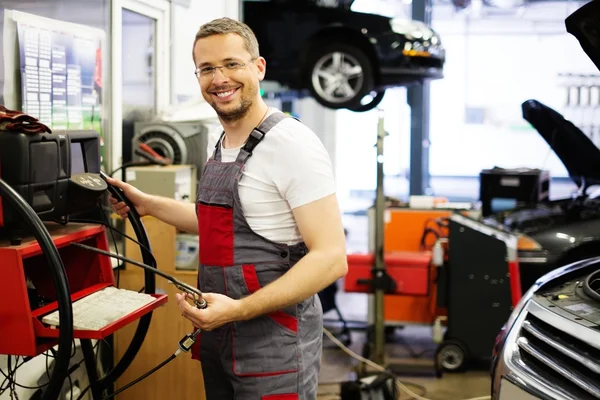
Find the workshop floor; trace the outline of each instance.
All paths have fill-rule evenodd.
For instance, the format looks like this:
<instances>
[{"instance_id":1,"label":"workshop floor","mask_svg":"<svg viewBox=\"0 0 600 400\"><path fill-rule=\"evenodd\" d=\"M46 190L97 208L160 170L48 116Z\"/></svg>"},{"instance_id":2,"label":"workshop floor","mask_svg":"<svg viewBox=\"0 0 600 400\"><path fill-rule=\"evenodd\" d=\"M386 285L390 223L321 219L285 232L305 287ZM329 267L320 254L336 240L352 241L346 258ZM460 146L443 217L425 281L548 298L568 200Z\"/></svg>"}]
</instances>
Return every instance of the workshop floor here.
<instances>
[{"instance_id":1,"label":"workshop floor","mask_svg":"<svg viewBox=\"0 0 600 400\"><path fill-rule=\"evenodd\" d=\"M424 370L417 374L402 374L398 376L401 382L407 385L409 389L420 396L433 400L465 400L490 394L490 380L489 373L485 365L478 369L456 374L444 374L440 379L434 375L433 358L436 346L432 339L430 326L406 326L402 328L397 328L393 334L388 336L385 351L388 362L394 364L424 365ZM338 347L325 336L318 400L332 400L339 399L340 382L356 380L357 366L361 363L353 358ZM342 293L338 293L340 311L344 317L352 321L362 321L367 319L355 318L366 309L366 299L361 300L360 295ZM366 338L366 333L363 329L352 330L352 342L349 346L350 350L357 354L361 355ZM334 324L326 323L332 333L338 333L339 329ZM336 319L335 313L326 313L325 320ZM406 400L412 398L404 392L399 399Z\"/></svg>"}]
</instances>

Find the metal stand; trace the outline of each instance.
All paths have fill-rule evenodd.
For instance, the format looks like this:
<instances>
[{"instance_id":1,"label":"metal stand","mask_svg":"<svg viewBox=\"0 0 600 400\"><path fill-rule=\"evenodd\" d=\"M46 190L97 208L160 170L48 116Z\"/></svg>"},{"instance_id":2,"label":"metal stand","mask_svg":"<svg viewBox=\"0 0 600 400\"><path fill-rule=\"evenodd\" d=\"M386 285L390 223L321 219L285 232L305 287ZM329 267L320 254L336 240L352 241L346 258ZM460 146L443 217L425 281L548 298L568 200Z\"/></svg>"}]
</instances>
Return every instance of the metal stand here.
<instances>
[{"instance_id":1,"label":"metal stand","mask_svg":"<svg viewBox=\"0 0 600 400\"><path fill-rule=\"evenodd\" d=\"M393 364L385 360L385 348L386 330L384 312L384 296L389 293L394 293L396 289L396 281L388 274L384 259L384 233L386 204L384 190L384 140L387 134L384 128L384 121L383 112L380 111L378 124L376 148L377 152L376 160L377 166L375 209L374 263L371 280L360 282L369 284L374 295L373 310L374 319L373 326L369 330L368 339L363 356L393 372L397 375L426 376L433 375L434 371L429 365L412 365L407 363Z\"/></svg>"},{"instance_id":2,"label":"metal stand","mask_svg":"<svg viewBox=\"0 0 600 400\"><path fill-rule=\"evenodd\" d=\"M377 176L375 210L375 230L374 265L372 269L371 279L362 281L361 283L369 284L375 299L373 306L374 326L370 329L368 341L364 351L364 356L381 365L385 363L385 354L384 349L385 341L384 296L387 293L394 292L396 289L395 281L387 274L384 259L384 217L385 209L384 182L383 145L384 139L387 134L384 128L384 121L383 112L380 111L378 126L376 147L377 149Z\"/></svg>"},{"instance_id":3,"label":"metal stand","mask_svg":"<svg viewBox=\"0 0 600 400\"><path fill-rule=\"evenodd\" d=\"M380 111L378 126L376 147L377 149L377 171L376 190L375 213L375 262L373 276L376 284L385 274L384 255L384 216L385 208L384 185L384 165L383 146L386 133L384 127L384 121L383 112ZM385 330L384 321L384 289L375 284L374 318L374 344L373 361L381 365L384 361Z\"/></svg>"}]
</instances>

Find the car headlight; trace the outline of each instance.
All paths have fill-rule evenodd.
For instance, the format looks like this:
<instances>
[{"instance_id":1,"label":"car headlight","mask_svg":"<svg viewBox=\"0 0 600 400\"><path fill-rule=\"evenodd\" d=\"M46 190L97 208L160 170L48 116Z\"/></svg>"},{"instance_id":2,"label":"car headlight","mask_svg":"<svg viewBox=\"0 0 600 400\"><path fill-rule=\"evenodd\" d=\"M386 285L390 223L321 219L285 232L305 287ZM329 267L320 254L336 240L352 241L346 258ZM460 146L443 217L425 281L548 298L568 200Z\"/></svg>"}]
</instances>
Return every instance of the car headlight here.
<instances>
[{"instance_id":1,"label":"car headlight","mask_svg":"<svg viewBox=\"0 0 600 400\"><path fill-rule=\"evenodd\" d=\"M390 20L391 29L396 33L406 35L409 40L417 39L430 40L435 37L435 40L438 44L440 41L439 36L435 35L435 34L427 25L420 21L411 20L403 18L395 18Z\"/></svg>"},{"instance_id":2,"label":"car headlight","mask_svg":"<svg viewBox=\"0 0 600 400\"><path fill-rule=\"evenodd\" d=\"M518 236L518 242L517 246L518 250L523 251L539 251L543 250L543 247L536 241L527 235L521 234L519 235Z\"/></svg>"}]
</instances>

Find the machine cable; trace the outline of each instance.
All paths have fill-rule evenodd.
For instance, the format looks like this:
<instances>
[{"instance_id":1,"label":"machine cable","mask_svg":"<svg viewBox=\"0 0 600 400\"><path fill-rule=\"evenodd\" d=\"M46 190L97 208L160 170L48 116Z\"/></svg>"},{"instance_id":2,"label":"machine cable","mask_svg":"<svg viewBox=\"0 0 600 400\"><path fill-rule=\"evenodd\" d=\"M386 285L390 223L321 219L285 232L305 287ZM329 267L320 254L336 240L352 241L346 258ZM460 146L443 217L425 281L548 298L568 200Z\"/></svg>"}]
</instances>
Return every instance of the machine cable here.
<instances>
[{"instance_id":1,"label":"machine cable","mask_svg":"<svg viewBox=\"0 0 600 400\"><path fill-rule=\"evenodd\" d=\"M108 190L111 195L117 199L126 203L130 208L130 212L128 218L137 238L140 243L141 255L144 263L150 266L151 269L145 270L144 281L145 293L154 293L156 289L155 283L156 261L151 255L151 246L145 229L137 211L129 199L123 194L121 190L111 185L108 185ZM140 318L139 322L133 337L129 346L117 364L105 375L96 382L91 382L91 386L95 386L101 391L109 388L126 370L130 366L142 345L150 325L152 313L148 313ZM104 179L105 175L101 171L101 175ZM86 392L84 391L80 397Z\"/></svg>"},{"instance_id":2,"label":"machine cable","mask_svg":"<svg viewBox=\"0 0 600 400\"><path fill-rule=\"evenodd\" d=\"M129 258L80 243L74 243L72 245L132 264L141 267L147 271L152 270L155 274L163 277L178 288L195 297L195 304L197 308L206 308L206 301L201 296L201 292L197 289L159 270L155 269L151 266L134 260ZM188 352L202 329L196 329L194 332L185 336L181 339L177 350L165 360L155 367L133 381L122 387L102 400L107 400L112 398L117 394L125 390L138 383L166 365L175 358L182 352ZM81 400L91 387L93 391L93 384L90 384L81 394L76 400Z\"/></svg>"},{"instance_id":3,"label":"machine cable","mask_svg":"<svg viewBox=\"0 0 600 400\"><path fill-rule=\"evenodd\" d=\"M68 374L73 335L73 314L70 289L66 276L65 268L57 248L39 216L34 211L30 205L8 184L0 177L0 197L14 208L20 215L32 231L35 238L38 242L48 262L53 282L57 290L57 299L59 314L60 330L58 340L59 348L55 357L55 364L47 387L43 394L42 400L55 400L59 395L64 381Z\"/></svg>"}]
</instances>

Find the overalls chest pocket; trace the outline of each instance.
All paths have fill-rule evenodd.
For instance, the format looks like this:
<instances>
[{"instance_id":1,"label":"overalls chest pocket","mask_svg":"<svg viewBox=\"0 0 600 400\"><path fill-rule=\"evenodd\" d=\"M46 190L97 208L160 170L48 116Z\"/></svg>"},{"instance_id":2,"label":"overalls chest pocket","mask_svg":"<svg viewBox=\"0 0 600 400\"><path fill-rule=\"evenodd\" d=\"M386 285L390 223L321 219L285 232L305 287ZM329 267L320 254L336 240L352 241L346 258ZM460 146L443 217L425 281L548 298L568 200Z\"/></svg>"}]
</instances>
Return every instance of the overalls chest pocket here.
<instances>
[{"instance_id":1,"label":"overalls chest pocket","mask_svg":"<svg viewBox=\"0 0 600 400\"><path fill-rule=\"evenodd\" d=\"M234 264L234 233L233 194L231 189L206 186L200 186L196 205L197 209L199 236L199 260L201 264L211 266L230 266Z\"/></svg>"}]
</instances>

